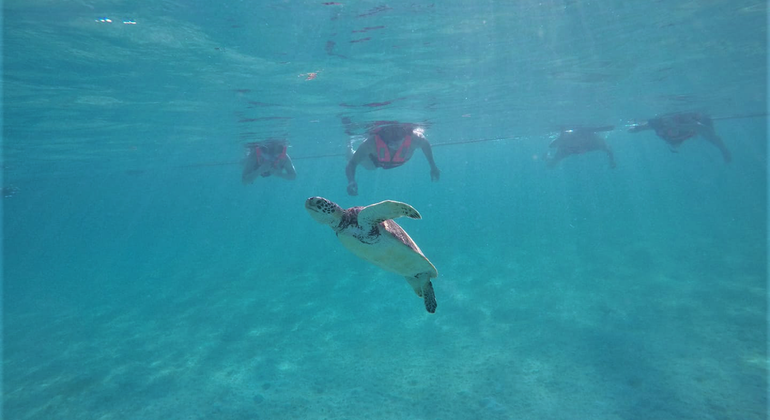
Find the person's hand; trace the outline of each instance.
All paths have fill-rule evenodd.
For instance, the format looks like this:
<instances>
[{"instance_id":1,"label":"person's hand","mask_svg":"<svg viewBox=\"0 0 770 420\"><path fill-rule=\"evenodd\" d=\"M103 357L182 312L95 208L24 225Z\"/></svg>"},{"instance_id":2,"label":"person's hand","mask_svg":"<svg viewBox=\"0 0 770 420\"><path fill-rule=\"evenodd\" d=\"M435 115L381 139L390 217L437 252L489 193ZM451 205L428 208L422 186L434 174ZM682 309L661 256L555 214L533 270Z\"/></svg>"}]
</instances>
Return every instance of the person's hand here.
<instances>
[{"instance_id":1,"label":"person's hand","mask_svg":"<svg viewBox=\"0 0 770 420\"><path fill-rule=\"evenodd\" d=\"M271 170L271 165L268 163L261 163L263 164L257 166L254 170L254 171L262 176L264 176L263 174L267 172L268 174Z\"/></svg>"},{"instance_id":2,"label":"person's hand","mask_svg":"<svg viewBox=\"0 0 770 420\"><path fill-rule=\"evenodd\" d=\"M434 181L434 182L439 180L441 171L436 167L435 167L431 169L431 180Z\"/></svg>"},{"instance_id":3,"label":"person's hand","mask_svg":"<svg viewBox=\"0 0 770 420\"><path fill-rule=\"evenodd\" d=\"M348 194L352 196L357 196L358 194L357 188L357 184L355 181L351 181L348 185L347 190Z\"/></svg>"},{"instance_id":4,"label":"person's hand","mask_svg":"<svg viewBox=\"0 0 770 420\"><path fill-rule=\"evenodd\" d=\"M617 166L617 165L615 161L611 161L610 163L610 167L611 169L615 169Z\"/></svg>"}]
</instances>

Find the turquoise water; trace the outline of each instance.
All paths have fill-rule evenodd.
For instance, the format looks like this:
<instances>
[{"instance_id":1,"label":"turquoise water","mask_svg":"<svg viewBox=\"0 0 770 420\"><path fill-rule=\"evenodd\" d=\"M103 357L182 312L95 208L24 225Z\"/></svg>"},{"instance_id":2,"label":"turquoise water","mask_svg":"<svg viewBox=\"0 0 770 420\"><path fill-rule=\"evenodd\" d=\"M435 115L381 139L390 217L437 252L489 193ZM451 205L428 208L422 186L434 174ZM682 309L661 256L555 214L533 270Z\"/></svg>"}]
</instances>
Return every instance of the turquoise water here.
<instances>
[{"instance_id":1,"label":"turquoise water","mask_svg":"<svg viewBox=\"0 0 770 420\"><path fill-rule=\"evenodd\" d=\"M759 1L600 2L575 0L532 2L325 2L81 1L14 0L3 3L3 186L3 415L11 419L765 419L767 399L767 3ZM430 315L403 279L358 259L341 246L332 230L313 221L303 207L306 197L319 195L348 208L392 198L415 206L423 220L398 219L440 272L434 282L439 310ZM346 195L344 117L358 127L381 119L424 123L442 178L434 184L420 151L403 168L357 172L360 196ZM710 113L734 160L729 165L703 138L688 140L675 154L651 132L628 134L625 126L662 113L691 110ZM241 185L242 144L269 137L287 137L298 176L295 181L261 177L252 185ZM541 160L560 125L615 125L605 136L619 166L612 170L601 152L572 156L549 170Z\"/></svg>"}]
</instances>

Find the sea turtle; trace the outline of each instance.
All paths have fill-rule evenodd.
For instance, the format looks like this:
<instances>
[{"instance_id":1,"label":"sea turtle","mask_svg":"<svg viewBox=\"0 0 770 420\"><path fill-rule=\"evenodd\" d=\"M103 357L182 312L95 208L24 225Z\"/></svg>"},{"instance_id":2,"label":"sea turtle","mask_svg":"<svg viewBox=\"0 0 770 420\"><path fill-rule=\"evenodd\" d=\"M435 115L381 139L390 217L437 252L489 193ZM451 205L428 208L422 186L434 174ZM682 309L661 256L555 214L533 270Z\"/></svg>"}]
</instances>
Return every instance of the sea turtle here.
<instances>
[{"instance_id":1,"label":"sea turtle","mask_svg":"<svg viewBox=\"0 0 770 420\"><path fill-rule=\"evenodd\" d=\"M335 203L322 197L309 197L304 204L308 212L317 222L330 226L335 232L341 243L357 256L391 272L404 276L418 296L422 297L428 312L434 313L437 305L431 279L438 276L438 272L431 262L426 258L413 240L393 219L404 217L420 219L420 214L410 205L400 202L388 200L364 207L354 207L343 209Z\"/></svg>"}]
</instances>

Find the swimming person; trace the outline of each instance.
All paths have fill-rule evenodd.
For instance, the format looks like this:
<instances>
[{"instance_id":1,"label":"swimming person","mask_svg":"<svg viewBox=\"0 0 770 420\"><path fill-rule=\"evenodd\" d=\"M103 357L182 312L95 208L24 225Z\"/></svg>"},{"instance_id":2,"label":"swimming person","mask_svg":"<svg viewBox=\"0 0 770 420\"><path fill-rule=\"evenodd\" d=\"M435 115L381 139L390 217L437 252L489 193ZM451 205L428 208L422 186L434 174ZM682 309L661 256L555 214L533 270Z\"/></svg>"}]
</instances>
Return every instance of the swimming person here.
<instances>
[{"instance_id":1,"label":"swimming person","mask_svg":"<svg viewBox=\"0 0 770 420\"><path fill-rule=\"evenodd\" d=\"M431 145L424 135L424 130L415 124L391 122L379 122L368 132L368 136L354 152L351 139L348 144L348 153L349 159L346 169L346 174L348 181L347 193L352 196L358 195L358 188L355 178L356 167L360 165L369 170L373 170L377 168L390 169L401 166L411 158L415 150L420 148L426 156L431 169L431 181L438 181L440 177L440 171L434 162Z\"/></svg>"},{"instance_id":2,"label":"swimming person","mask_svg":"<svg viewBox=\"0 0 770 420\"><path fill-rule=\"evenodd\" d=\"M643 123L631 127L628 131L632 133L648 130L654 130L657 136L664 140L670 147L672 152L677 152L677 148L685 141L698 135L701 136L719 149L725 163L731 162L731 154L722 140L715 132L712 119L708 116L704 114L696 112L679 113L667 114L650 119Z\"/></svg>"},{"instance_id":3,"label":"swimming person","mask_svg":"<svg viewBox=\"0 0 770 420\"><path fill-rule=\"evenodd\" d=\"M549 147L557 149L552 153L551 151L546 155L545 160L548 167L553 168L563 159L571 155L581 154L593 151L603 151L608 155L610 168L615 168L616 164L612 150L606 143L604 139L595 133L597 132L610 131L614 129L613 125L603 127L579 127L567 129L562 129L558 137L550 143Z\"/></svg>"},{"instance_id":4,"label":"swimming person","mask_svg":"<svg viewBox=\"0 0 770 420\"><path fill-rule=\"evenodd\" d=\"M261 142L255 142L246 144L247 150L247 155L243 162L242 182L245 184L252 184L257 177L268 177L274 175L289 180L294 180L296 177L296 171L290 158L287 152L288 143L284 140L276 140L272 139Z\"/></svg>"}]
</instances>

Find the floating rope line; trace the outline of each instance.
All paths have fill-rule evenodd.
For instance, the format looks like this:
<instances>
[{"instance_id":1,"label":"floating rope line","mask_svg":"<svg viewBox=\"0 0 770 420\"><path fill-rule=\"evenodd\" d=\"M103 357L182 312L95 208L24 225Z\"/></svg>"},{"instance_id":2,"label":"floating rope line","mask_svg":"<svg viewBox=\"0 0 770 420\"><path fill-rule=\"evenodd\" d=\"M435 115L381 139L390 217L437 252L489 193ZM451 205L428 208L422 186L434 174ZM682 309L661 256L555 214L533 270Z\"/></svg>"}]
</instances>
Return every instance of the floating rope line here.
<instances>
[{"instance_id":1,"label":"floating rope line","mask_svg":"<svg viewBox=\"0 0 770 420\"><path fill-rule=\"evenodd\" d=\"M300 160L315 159L331 157L342 157L346 156L346 153L336 153L332 154L327 154L315 155L307 156L291 157L292 160Z\"/></svg>"},{"instance_id":2,"label":"floating rope line","mask_svg":"<svg viewBox=\"0 0 770 420\"><path fill-rule=\"evenodd\" d=\"M713 117L710 119L715 120L722 120L739 119L750 118L765 117L769 115L770 115L770 114L766 112L764 113L753 114L739 115L731 116L717 117Z\"/></svg>"},{"instance_id":3,"label":"floating rope line","mask_svg":"<svg viewBox=\"0 0 770 420\"><path fill-rule=\"evenodd\" d=\"M201 167L227 166L241 164L241 161L228 161L224 162L200 163L193 164L181 165L172 166L171 168L176 169L189 169ZM141 169L137 172L143 172Z\"/></svg>"},{"instance_id":4,"label":"floating rope line","mask_svg":"<svg viewBox=\"0 0 770 420\"><path fill-rule=\"evenodd\" d=\"M513 137L501 137L480 139L468 140L450 142L446 142L431 144L431 147L438 147L452 145L456 145L465 144L486 142L506 140L518 140L522 138L518 136Z\"/></svg>"},{"instance_id":5,"label":"floating rope line","mask_svg":"<svg viewBox=\"0 0 770 420\"><path fill-rule=\"evenodd\" d=\"M437 147L489 142L497 141L516 140L521 140L522 136L516 136L512 137L500 137L464 140L436 143L432 143L431 147ZM242 163L239 159L238 161L232 161L205 163L190 164L174 166L175 169L187 169L203 167L208 167L238 165ZM345 157L348 153L332 153L328 154L322 154L306 156L291 157L292 161L301 160L318 159L338 157ZM712 120L723 120L767 117L770 113L763 113L739 115L716 117L712 117ZM610 131L611 126L596 128L594 131ZM135 173L145 172L140 170ZM134 171L127 171L128 174Z\"/></svg>"}]
</instances>

